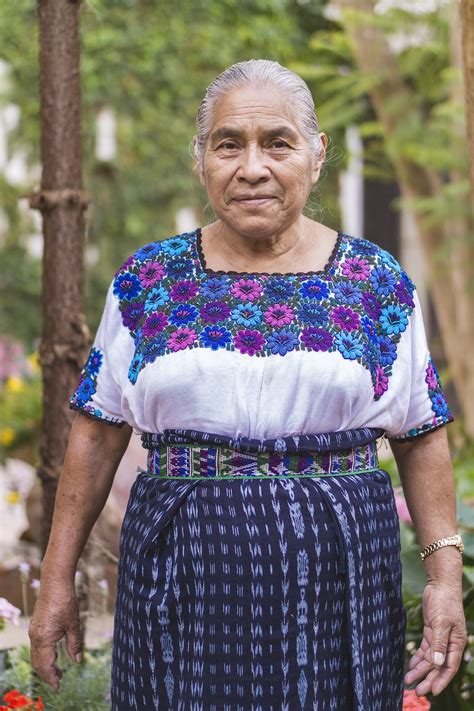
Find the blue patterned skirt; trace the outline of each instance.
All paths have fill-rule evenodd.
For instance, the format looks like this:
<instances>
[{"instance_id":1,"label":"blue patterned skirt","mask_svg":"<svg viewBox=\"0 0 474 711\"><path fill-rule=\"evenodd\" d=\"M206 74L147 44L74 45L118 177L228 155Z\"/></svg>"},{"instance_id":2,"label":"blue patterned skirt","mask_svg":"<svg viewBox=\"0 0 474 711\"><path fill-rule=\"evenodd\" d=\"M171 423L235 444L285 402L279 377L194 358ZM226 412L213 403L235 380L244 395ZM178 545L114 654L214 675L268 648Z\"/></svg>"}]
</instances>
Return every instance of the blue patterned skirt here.
<instances>
[{"instance_id":1,"label":"blue patterned skirt","mask_svg":"<svg viewBox=\"0 0 474 711\"><path fill-rule=\"evenodd\" d=\"M112 711L155 709L193 711L398 711L402 709L406 612L402 602L399 525L390 475L377 468L375 431L359 430L290 441L218 441L200 433L171 433L163 440L161 435L144 435L142 439L149 452L147 471L140 470L132 488L122 530L114 637L111 702Z\"/></svg>"}]
</instances>

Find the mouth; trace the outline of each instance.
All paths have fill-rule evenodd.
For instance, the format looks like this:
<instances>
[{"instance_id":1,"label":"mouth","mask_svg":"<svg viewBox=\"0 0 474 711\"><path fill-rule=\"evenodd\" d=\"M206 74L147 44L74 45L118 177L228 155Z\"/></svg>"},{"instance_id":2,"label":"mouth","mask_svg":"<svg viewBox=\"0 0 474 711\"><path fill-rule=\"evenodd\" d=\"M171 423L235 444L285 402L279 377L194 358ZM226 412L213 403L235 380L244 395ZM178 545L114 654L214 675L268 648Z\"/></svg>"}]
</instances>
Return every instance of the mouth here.
<instances>
[{"instance_id":1,"label":"mouth","mask_svg":"<svg viewBox=\"0 0 474 711\"><path fill-rule=\"evenodd\" d=\"M258 196L245 196L234 198L234 201L238 202L240 205L254 207L258 207L263 206L267 204L276 199L274 196L268 195L260 195Z\"/></svg>"}]
</instances>

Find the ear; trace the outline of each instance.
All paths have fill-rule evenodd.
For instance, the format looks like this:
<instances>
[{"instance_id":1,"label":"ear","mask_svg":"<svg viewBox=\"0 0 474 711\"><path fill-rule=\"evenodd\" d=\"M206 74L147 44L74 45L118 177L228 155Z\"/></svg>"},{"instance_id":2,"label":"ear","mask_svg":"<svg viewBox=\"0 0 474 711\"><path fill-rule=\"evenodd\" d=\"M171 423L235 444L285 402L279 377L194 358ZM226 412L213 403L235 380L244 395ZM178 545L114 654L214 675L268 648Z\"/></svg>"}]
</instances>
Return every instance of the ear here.
<instances>
[{"instance_id":1,"label":"ear","mask_svg":"<svg viewBox=\"0 0 474 711\"><path fill-rule=\"evenodd\" d=\"M319 136L320 137L322 146L319 155L314 157L312 174L313 184L315 184L319 178L321 169L326 157L326 151L329 140L329 137L324 133L320 133Z\"/></svg>"},{"instance_id":2,"label":"ear","mask_svg":"<svg viewBox=\"0 0 474 711\"><path fill-rule=\"evenodd\" d=\"M196 155L196 151L197 137L194 135L193 142L194 164L196 169L198 172L200 181L203 186L205 186L205 180L203 168L203 164L202 160L199 160Z\"/></svg>"}]
</instances>

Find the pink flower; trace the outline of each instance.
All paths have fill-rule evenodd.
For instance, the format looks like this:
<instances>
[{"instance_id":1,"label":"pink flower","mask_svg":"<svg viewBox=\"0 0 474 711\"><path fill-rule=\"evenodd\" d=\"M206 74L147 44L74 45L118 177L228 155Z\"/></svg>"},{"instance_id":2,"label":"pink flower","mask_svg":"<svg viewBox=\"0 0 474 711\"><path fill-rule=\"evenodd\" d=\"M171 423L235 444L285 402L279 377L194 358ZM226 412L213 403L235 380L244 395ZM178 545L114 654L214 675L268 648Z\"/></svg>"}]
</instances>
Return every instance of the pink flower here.
<instances>
[{"instance_id":1,"label":"pink flower","mask_svg":"<svg viewBox=\"0 0 474 711\"><path fill-rule=\"evenodd\" d=\"M243 329L238 331L234 339L235 348L239 350L243 354L254 355L256 352L261 351L266 340L258 330Z\"/></svg>"},{"instance_id":2,"label":"pink flower","mask_svg":"<svg viewBox=\"0 0 474 711\"><path fill-rule=\"evenodd\" d=\"M388 389L388 378L383 369L380 365L377 365L375 376L375 385L374 389L375 395L380 396Z\"/></svg>"},{"instance_id":3,"label":"pink flower","mask_svg":"<svg viewBox=\"0 0 474 711\"><path fill-rule=\"evenodd\" d=\"M437 386L437 380L435 372L432 364L431 361L428 365L426 372L426 376L425 380L430 390L436 390Z\"/></svg>"},{"instance_id":4,"label":"pink flower","mask_svg":"<svg viewBox=\"0 0 474 711\"><path fill-rule=\"evenodd\" d=\"M231 287L232 294L243 301L254 301L258 299L262 292L262 286L254 280L250 279L241 279L233 284Z\"/></svg>"},{"instance_id":5,"label":"pink flower","mask_svg":"<svg viewBox=\"0 0 474 711\"><path fill-rule=\"evenodd\" d=\"M4 598L0 596L0 619L9 620L15 625L18 626L21 612L19 609L10 603Z\"/></svg>"},{"instance_id":6,"label":"pink flower","mask_svg":"<svg viewBox=\"0 0 474 711\"><path fill-rule=\"evenodd\" d=\"M144 287L152 287L160 280L165 276L165 268L160 264L153 261L147 261L141 268L139 274L139 279L143 286Z\"/></svg>"},{"instance_id":7,"label":"pink flower","mask_svg":"<svg viewBox=\"0 0 474 711\"><path fill-rule=\"evenodd\" d=\"M179 350L183 350L193 344L197 337L195 330L191 329L187 327L183 327L176 330L170 337L168 341L168 347L175 352Z\"/></svg>"},{"instance_id":8,"label":"pink flower","mask_svg":"<svg viewBox=\"0 0 474 711\"><path fill-rule=\"evenodd\" d=\"M398 487L394 489L394 493L397 512L400 520L409 525L413 526L413 524L405 499L403 495L403 491L402 487Z\"/></svg>"},{"instance_id":9,"label":"pink flower","mask_svg":"<svg viewBox=\"0 0 474 711\"><path fill-rule=\"evenodd\" d=\"M427 697L423 696L417 696L415 689L405 689L403 699L403 711L427 711L431 708L431 704Z\"/></svg>"},{"instance_id":10,"label":"pink flower","mask_svg":"<svg viewBox=\"0 0 474 711\"><path fill-rule=\"evenodd\" d=\"M356 281L366 280L370 273L370 267L368 262L364 259L358 257L346 259L342 264L342 271L345 276Z\"/></svg>"},{"instance_id":11,"label":"pink flower","mask_svg":"<svg viewBox=\"0 0 474 711\"><path fill-rule=\"evenodd\" d=\"M264 319L269 325L279 327L290 324L294 318L294 313L291 308L284 304L276 304L271 306L270 306L264 314Z\"/></svg>"},{"instance_id":12,"label":"pink flower","mask_svg":"<svg viewBox=\"0 0 474 711\"><path fill-rule=\"evenodd\" d=\"M356 330L360 323L360 318L358 314L348 307L341 306L333 309L332 314L332 318L335 324L339 326L343 329L349 331Z\"/></svg>"}]
</instances>

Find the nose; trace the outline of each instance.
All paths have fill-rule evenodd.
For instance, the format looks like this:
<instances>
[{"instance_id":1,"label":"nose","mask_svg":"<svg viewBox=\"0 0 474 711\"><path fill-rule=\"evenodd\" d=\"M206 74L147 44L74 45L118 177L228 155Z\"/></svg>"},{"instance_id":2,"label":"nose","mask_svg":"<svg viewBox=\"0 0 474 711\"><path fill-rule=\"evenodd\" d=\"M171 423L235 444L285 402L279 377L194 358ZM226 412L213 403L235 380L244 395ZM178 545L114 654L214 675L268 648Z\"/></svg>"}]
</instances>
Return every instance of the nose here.
<instances>
[{"instance_id":1,"label":"nose","mask_svg":"<svg viewBox=\"0 0 474 711\"><path fill-rule=\"evenodd\" d=\"M240 159L240 163L237 174L238 179L243 182L254 184L267 181L270 177L270 171L265 161L265 156L258 146L249 144L242 153Z\"/></svg>"}]
</instances>

